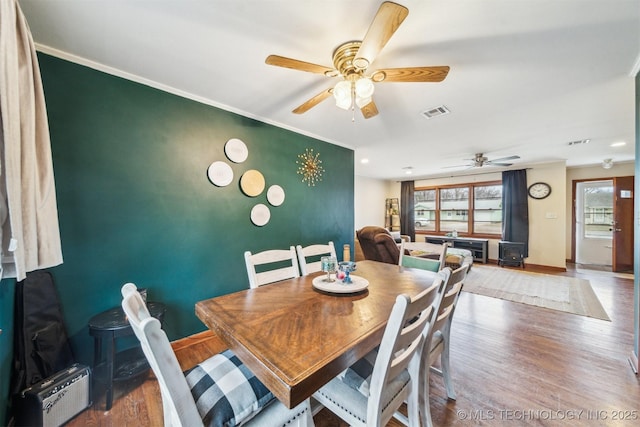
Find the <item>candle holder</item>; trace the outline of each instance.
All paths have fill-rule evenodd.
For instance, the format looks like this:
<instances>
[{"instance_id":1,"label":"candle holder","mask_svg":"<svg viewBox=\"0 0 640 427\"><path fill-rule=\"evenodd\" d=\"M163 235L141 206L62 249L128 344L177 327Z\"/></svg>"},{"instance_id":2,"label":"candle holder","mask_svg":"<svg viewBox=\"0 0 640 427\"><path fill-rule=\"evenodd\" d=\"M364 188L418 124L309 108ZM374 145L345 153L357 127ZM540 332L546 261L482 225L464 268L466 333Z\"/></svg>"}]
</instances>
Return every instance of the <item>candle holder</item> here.
<instances>
[{"instance_id":1,"label":"candle holder","mask_svg":"<svg viewBox=\"0 0 640 427\"><path fill-rule=\"evenodd\" d=\"M337 258L328 256L322 256L321 259L321 271L326 272L327 276L323 281L328 283L335 282L335 279L331 279L331 273L336 273Z\"/></svg>"}]
</instances>

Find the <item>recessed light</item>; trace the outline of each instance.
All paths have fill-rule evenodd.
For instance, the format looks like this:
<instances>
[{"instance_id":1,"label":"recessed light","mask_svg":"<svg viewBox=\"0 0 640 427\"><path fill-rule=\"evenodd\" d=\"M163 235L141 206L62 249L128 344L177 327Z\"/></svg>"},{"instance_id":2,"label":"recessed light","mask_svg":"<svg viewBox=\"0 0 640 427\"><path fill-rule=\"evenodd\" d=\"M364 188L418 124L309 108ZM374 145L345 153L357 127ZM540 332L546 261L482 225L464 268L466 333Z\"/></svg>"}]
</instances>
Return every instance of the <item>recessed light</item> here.
<instances>
[{"instance_id":1,"label":"recessed light","mask_svg":"<svg viewBox=\"0 0 640 427\"><path fill-rule=\"evenodd\" d=\"M369 159L368 158L364 158L360 160L361 164L367 164L369 163Z\"/></svg>"},{"instance_id":2,"label":"recessed light","mask_svg":"<svg viewBox=\"0 0 640 427\"><path fill-rule=\"evenodd\" d=\"M413 170L413 167L411 166L407 166L402 168L405 172L405 174L412 174Z\"/></svg>"},{"instance_id":3,"label":"recessed light","mask_svg":"<svg viewBox=\"0 0 640 427\"><path fill-rule=\"evenodd\" d=\"M618 147L625 146L626 144L626 142L616 142L609 145L612 147Z\"/></svg>"}]
</instances>

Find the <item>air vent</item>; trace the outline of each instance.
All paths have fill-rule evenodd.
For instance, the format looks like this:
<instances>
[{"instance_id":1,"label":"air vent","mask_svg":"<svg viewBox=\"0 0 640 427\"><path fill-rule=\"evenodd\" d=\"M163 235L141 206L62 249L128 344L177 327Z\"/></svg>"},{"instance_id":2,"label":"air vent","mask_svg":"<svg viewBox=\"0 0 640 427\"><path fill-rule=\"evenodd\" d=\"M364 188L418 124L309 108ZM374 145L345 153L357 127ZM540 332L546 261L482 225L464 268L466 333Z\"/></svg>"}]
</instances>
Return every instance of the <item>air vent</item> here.
<instances>
[{"instance_id":1,"label":"air vent","mask_svg":"<svg viewBox=\"0 0 640 427\"><path fill-rule=\"evenodd\" d=\"M427 110L421 113L427 118L428 119L429 119L446 114L450 113L449 109L443 105L441 106L435 107L431 109Z\"/></svg>"},{"instance_id":2,"label":"air vent","mask_svg":"<svg viewBox=\"0 0 640 427\"><path fill-rule=\"evenodd\" d=\"M590 139L584 139L582 140L578 140L569 142L568 145L571 146L575 145L588 144L590 141Z\"/></svg>"}]
</instances>

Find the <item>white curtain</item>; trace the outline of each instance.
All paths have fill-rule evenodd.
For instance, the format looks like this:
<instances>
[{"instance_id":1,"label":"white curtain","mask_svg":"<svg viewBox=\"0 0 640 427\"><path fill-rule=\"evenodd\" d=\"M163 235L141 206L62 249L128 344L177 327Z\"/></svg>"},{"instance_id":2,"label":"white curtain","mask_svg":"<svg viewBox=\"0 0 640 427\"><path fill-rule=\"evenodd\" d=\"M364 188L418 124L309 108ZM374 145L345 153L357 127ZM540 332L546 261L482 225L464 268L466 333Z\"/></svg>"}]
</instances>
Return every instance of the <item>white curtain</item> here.
<instances>
[{"instance_id":1,"label":"white curtain","mask_svg":"<svg viewBox=\"0 0 640 427\"><path fill-rule=\"evenodd\" d=\"M62 264L62 256L49 132L43 89L34 44L25 18L16 0L0 0L0 164L0 212L2 265L4 269L3 277L16 277L18 281L24 279L27 272Z\"/></svg>"}]
</instances>

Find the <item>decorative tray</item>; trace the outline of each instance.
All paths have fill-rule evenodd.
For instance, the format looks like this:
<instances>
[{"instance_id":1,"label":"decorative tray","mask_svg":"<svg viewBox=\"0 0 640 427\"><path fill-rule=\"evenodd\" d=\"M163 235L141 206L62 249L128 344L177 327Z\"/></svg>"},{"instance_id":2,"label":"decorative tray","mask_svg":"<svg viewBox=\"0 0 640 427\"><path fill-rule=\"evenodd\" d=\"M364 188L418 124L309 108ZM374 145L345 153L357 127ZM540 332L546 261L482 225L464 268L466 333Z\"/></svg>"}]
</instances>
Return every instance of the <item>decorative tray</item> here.
<instances>
[{"instance_id":1,"label":"decorative tray","mask_svg":"<svg viewBox=\"0 0 640 427\"><path fill-rule=\"evenodd\" d=\"M314 278L312 282L314 288L325 292L334 293L356 293L367 289L369 282L367 279L354 275L350 275L352 283L348 284L343 283L341 280L337 279L333 282L325 282L326 275L322 275Z\"/></svg>"}]
</instances>

